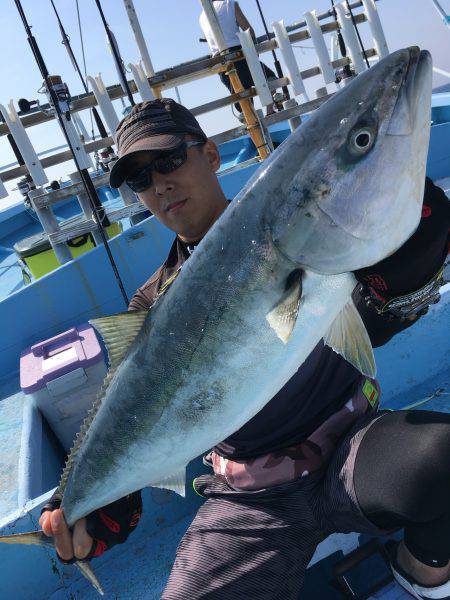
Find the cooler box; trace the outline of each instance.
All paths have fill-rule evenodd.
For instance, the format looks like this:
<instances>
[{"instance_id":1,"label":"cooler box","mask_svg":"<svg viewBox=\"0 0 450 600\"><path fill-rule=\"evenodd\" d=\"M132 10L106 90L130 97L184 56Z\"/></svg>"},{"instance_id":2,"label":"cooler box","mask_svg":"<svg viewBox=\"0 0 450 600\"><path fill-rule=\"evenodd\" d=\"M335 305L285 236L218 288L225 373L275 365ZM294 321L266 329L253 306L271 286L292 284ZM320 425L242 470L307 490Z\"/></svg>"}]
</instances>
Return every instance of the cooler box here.
<instances>
[{"instance_id":1,"label":"cooler box","mask_svg":"<svg viewBox=\"0 0 450 600\"><path fill-rule=\"evenodd\" d=\"M74 438L93 403L107 371L104 355L93 328L87 323L72 328L54 337L35 344L21 353L20 364L20 380L22 391L34 401L45 417L66 451L71 448Z\"/></svg>"},{"instance_id":2,"label":"cooler box","mask_svg":"<svg viewBox=\"0 0 450 600\"><path fill-rule=\"evenodd\" d=\"M31 279L28 271L35 280L38 279L61 266L45 233L41 232L23 239L14 244L14 249L22 269L23 279L25 284L31 283ZM95 243L91 234L87 233L71 239L67 243L72 257L75 258L85 253L95 247ZM112 238L119 234L122 230L120 222L114 222L106 228L107 237ZM77 215L59 223L62 227L76 224L83 219L83 215Z\"/></svg>"}]
</instances>

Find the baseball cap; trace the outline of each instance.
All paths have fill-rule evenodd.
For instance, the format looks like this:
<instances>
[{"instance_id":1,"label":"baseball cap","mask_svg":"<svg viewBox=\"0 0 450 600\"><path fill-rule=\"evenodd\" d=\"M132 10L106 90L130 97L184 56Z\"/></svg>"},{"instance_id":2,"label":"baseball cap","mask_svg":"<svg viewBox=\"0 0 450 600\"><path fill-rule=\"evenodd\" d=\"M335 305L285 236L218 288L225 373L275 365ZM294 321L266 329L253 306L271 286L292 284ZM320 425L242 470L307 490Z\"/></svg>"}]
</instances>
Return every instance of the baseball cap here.
<instances>
[{"instance_id":1,"label":"baseball cap","mask_svg":"<svg viewBox=\"0 0 450 600\"><path fill-rule=\"evenodd\" d=\"M174 149L182 143L184 134L193 134L206 141L207 137L194 116L188 109L170 98L164 98L139 103L134 106L130 112L119 124L115 133L118 155L118 159L113 166L110 173L110 184L111 188L117 188L124 182L127 172L127 167L130 161L130 156L136 152L145 151L166 151Z\"/></svg>"}]
</instances>

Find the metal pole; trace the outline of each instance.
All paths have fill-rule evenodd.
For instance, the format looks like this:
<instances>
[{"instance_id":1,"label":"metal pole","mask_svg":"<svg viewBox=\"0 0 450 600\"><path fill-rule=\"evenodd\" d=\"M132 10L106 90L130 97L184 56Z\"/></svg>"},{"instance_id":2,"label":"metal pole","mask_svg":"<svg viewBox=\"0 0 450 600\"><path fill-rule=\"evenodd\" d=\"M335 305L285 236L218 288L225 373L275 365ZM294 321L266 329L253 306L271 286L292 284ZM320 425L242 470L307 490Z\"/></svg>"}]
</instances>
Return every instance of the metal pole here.
<instances>
[{"instance_id":1,"label":"metal pole","mask_svg":"<svg viewBox=\"0 0 450 600\"><path fill-rule=\"evenodd\" d=\"M21 4L20 0L14 0L25 29L30 47L32 51L51 98L58 120L71 152L77 169L80 175L90 201L94 218L101 234L103 243L109 259L118 285L125 303L128 306L129 301L108 243L107 236L103 228L101 220L97 208L100 203L97 193L87 170L80 167L78 157L66 128L64 120L70 118L70 113L63 116L58 98L51 82L51 79L37 43L32 33Z\"/></svg>"},{"instance_id":2,"label":"metal pole","mask_svg":"<svg viewBox=\"0 0 450 600\"><path fill-rule=\"evenodd\" d=\"M276 54L274 50L271 50L274 60L274 64L277 74L278 78L283 78L284 76L281 66L279 62ZM261 17L266 34L268 40L270 40L270 35L260 4L259 0L255 0ZM286 100L290 98L289 90L288 90L287 86L283 86L282 89Z\"/></svg>"}]
</instances>

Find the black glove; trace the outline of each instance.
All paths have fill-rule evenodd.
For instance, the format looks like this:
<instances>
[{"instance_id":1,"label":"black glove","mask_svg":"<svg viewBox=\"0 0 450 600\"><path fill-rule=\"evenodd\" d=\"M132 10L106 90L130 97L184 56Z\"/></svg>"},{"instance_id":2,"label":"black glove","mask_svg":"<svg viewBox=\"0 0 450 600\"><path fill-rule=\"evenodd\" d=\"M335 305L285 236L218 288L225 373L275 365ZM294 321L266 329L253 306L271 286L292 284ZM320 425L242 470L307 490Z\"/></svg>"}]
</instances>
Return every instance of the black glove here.
<instances>
[{"instance_id":1,"label":"black glove","mask_svg":"<svg viewBox=\"0 0 450 600\"><path fill-rule=\"evenodd\" d=\"M117 544L125 542L131 532L136 528L142 513L142 501L140 491L137 491L108 505L93 512L86 517L86 528L88 533L93 539L92 547L89 553L84 560L88 560L92 558L100 556L107 550ZM48 510L52 511L60 507L61 501L61 495L56 491L50 500L41 510L41 514ZM75 562L76 559L66 561L57 556L65 564Z\"/></svg>"},{"instance_id":2,"label":"black glove","mask_svg":"<svg viewBox=\"0 0 450 600\"><path fill-rule=\"evenodd\" d=\"M355 291L353 297L375 346L383 344L394 334L411 325L421 316L427 312L429 304L439 300L439 287L442 283L442 269L448 252L450 221L450 203L443 191L428 178L425 182L424 200L421 219L418 228L402 247L393 254L375 265L355 271L355 276L362 283Z\"/></svg>"}]
</instances>

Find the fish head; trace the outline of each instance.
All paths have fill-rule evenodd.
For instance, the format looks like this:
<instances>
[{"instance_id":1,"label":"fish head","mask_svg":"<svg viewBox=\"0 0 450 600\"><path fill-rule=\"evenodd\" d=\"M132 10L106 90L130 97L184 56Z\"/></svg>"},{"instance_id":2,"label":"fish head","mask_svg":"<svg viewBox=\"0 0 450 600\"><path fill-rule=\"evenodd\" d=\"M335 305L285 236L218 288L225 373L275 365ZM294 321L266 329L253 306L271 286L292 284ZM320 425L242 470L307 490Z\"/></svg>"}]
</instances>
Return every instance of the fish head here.
<instances>
[{"instance_id":1,"label":"fish head","mask_svg":"<svg viewBox=\"0 0 450 600\"><path fill-rule=\"evenodd\" d=\"M268 215L268 223L274 242L283 253L301 266L323 274L338 274L374 264L393 253L412 235L420 220L430 128L432 67L430 53L412 47L394 52L357 77L323 104L279 149L279 155L273 157L267 168L273 175L274 187Z\"/></svg>"}]
</instances>

